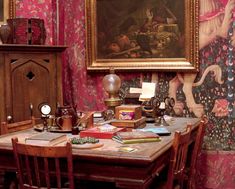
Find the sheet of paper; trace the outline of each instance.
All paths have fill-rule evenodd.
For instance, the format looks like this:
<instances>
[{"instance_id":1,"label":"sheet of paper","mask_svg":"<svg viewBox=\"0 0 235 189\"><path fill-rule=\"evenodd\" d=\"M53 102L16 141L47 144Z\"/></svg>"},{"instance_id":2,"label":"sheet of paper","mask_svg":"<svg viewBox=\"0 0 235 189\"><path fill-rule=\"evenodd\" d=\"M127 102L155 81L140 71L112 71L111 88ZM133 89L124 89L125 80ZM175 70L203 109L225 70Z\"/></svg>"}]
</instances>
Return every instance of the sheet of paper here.
<instances>
[{"instance_id":1,"label":"sheet of paper","mask_svg":"<svg viewBox=\"0 0 235 189\"><path fill-rule=\"evenodd\" d=\"M142 92L139 98L140 101L145 101L149 100L153 97L155 96L156 83L144 82L142 84Z\"/></svg>"},{"instance_id":2,"label":"sheet of paper","mask_svg":"<svg viewBox=\"0 0 235 189\"><path fill-rule=\"evenodd\" d=\"M130 87L129 92L130 93L142 93L142 88L134 88Z\"/></svg>"}]
</instances>

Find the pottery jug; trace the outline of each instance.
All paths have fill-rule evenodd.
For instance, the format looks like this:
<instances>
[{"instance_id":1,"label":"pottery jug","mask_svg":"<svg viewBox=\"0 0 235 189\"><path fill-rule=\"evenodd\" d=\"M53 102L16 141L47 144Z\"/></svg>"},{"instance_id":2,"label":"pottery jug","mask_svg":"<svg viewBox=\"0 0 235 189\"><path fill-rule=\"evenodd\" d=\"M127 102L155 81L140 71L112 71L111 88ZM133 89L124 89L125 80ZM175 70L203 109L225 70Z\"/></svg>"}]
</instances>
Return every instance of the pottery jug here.
<instances>
[{"instance_id":1,"label":"pottery jug","mask_svg":"<svg viewBox=\"0 0 235 189\"><path fill-rule=\"evenodd\" d=\"M67 116L71 116L70 120L71 119L72 126L76 126L78 122L79 118L77 114L76 109L75 107L67 106L58 106L56 110L55 115L57 117ZM57 124L58 126L63 125L61 118L59 121L58 119L58 124Z\"/></svg>"},{"instance_id":2,"label":"pottery jug","mask_svg":"<svg viewBox=\"0 0 235 189\"><path fill-rule=\"evenodd\" d=\"M11 29L9 25L5 24L3 24L2 26L1 24L0 31L0 38L3 44L4 42L4 44L7 43L8 43L9 38L11 34Z\"/></svg>"},{"instance_id":3,"label":"pottery jug","mask_svg":"<svg viewBox=\"0 0 235 189\"><path fill-rule=\"evenodd\" d=\"M73 126L72 123L72 116L70 115L62 115L64 116L58 117L57 116L56 121L57 127L58 125L60 129L64 131L71 131Z\"/></svg>"}]
</instances>

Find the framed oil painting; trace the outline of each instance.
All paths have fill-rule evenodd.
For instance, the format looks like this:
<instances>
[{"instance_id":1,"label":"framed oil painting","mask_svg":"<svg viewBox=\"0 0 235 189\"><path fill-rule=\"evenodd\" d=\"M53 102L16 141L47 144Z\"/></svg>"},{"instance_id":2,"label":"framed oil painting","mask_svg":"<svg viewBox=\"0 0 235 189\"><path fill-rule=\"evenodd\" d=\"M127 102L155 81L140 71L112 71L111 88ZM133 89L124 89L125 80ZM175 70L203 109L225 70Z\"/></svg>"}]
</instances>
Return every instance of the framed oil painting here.
<instances>
[{"instance_id":1,"label":"framed oil painting","mask_svg":"<svg viewBox=\"0 0 235 189\"><path fill-rule=\"evenodd\" d=\"M198 0L179 0L175 1L169 0L86 0L86 62L88 71L100 71L109 70L111 67L116 70L131 71L137 70L142 71L198 71L199 66L198 57L198 24L199 4Z\"/></svg>"},{"instance_id":2,"label":"framed oil painting","mask_svg":"<svg viewBox=\"0 0 235 189\"><path fill-rule=\"evenodd\" d=\"M4 24L8 18L14 18L15 16L15 0L0 0L0 25Z\"/></svg>"}]
</instances>

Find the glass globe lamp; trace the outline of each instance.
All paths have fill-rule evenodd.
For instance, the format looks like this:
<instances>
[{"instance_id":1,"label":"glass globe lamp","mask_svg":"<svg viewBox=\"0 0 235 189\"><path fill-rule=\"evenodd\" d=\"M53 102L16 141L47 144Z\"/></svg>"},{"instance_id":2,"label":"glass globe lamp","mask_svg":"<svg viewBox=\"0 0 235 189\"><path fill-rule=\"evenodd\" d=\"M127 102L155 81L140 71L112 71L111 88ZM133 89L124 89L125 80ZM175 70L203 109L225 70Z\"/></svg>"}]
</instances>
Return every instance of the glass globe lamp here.
<instances>
[{"instance_id":1,"label":"glass globe lamp","mask_svg":"<svg viewBox=\"0 0 235 189\"><path fill-rule=\"evenodd\" d=\"M109 95L109 98L105 99L105 105L109 107L113 107L117 106L121 104L121 99L119 97L119 90L121 86L121 80L119 76L114 73L114 70L110 70L110 74L106 75L103 79L103 86L105 90Z\"/></svg>"}]
</instances>

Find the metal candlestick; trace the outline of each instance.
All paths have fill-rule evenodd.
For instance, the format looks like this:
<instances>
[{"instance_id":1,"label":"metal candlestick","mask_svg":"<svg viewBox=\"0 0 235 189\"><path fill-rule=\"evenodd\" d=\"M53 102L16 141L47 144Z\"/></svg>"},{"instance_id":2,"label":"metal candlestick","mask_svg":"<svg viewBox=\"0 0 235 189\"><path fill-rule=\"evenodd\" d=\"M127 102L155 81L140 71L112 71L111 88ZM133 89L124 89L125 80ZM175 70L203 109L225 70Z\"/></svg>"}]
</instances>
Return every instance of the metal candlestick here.
<instances>
[{"instance_id":1,"label":"metal candlestick","mask_svg":"<svg viewBox=\"0 0 235 189\"><path fill-rule=\"evenodd\" d=\"M166 109L166 107L165 102L161 102L160 107L159 105L159 109L160 117L159 115L158 120L155 124L155 126L169 126L169 124L165 121L164 116Z\"/></svg>"},{"instance_id":2,"label":"metal candlestick","mask_svg":"<svg viewBox=\"0 0 235 189\"><path fill-rule=\"evenodd\" d=\"M43 121L43 131L46 131L44 130L48 131L48 121L47 121L49 117L50 116L42 114L41 118Z\"/></svg>"},{"instance_id":3,"label":"metal candlestick","mask_svg":"<svg viewBox=\"0 0 235 189\"><path fill-rule=\"evenodd\" d=\"M166 97L162 103L161 101L159 108L158 107L160 115L158 118L158 121L154 124L157 126L169 126L169 125L165 120L164 115L167 114L171 114L172 111L175 104L175 102L173 98L167 97Z\"/></svg>"}]
</instances>

